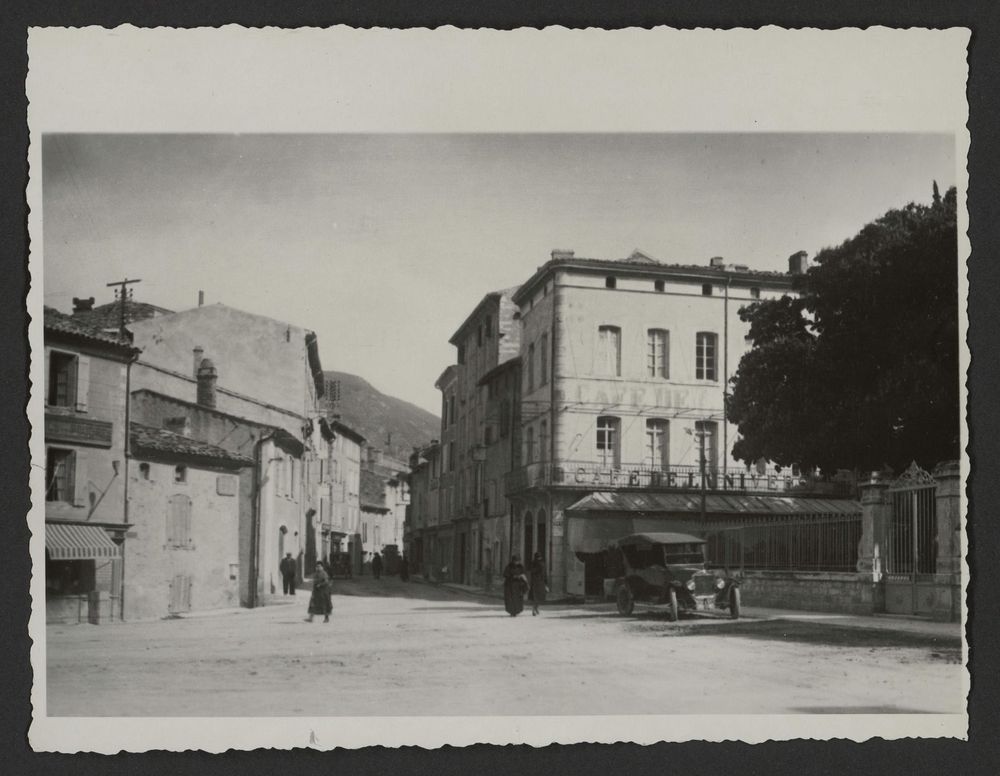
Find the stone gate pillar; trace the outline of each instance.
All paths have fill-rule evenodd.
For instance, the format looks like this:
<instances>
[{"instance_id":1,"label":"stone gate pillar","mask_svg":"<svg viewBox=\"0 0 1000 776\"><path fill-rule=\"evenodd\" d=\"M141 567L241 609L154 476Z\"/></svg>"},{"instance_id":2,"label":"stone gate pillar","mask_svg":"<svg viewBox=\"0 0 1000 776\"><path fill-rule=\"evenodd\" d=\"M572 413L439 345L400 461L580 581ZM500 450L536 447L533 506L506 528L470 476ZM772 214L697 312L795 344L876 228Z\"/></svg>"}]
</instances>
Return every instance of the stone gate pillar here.
<instances>
[{"instance_id":1,"label":"stone gate pillar","mask_svg":"<svg viewBox=\"0 0 1000 776\"><path fill-rule=\"evenodd\" d=\"M885 546L888 524L891 517L891 509L887 496L888 484L878 472L872 474L868 482L860 485L860 491L862 510L862 534L858 548L857 572L872 584L872 600L873 612L881 612L885 610L885 593L883 581Z\"/></svg>"},{"instance_id":2,"label":"stone gate pillar","mask_svg":"<svg viewBox=\"0 0 1000 776\"><path fill-rule=\"evenodd\" d=\"M948 575L944 580L951 586L951 620L956 621L961 618L962 606L962 549L961 536L962 520L961 495L962 479L959 461L948 461L937 464L932 475L937 482L936 503L937 533L936 538L936 565L935 570L938 575Z\"/></svg>"}]
</instances>

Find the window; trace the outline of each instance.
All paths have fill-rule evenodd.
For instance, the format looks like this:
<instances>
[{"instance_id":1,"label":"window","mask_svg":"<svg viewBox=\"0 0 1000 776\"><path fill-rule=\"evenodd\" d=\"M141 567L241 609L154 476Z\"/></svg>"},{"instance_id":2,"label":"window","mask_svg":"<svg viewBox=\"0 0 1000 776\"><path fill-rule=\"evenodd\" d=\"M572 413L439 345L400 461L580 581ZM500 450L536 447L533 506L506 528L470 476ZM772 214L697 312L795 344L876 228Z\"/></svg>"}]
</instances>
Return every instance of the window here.
<instances>
[{"instance_id":1,"label":"window","mask_svg":"<svg viewBox=\"0 0 1000 776\"><path fill-rule=\"evenodd\" d=\"M620 462L620 419L616 417L602 416L597 419L596 449L598 462L601 466L610 467L617 467Z\"/></svg>"},{"instance_id":2,"label":"window","mask_svg":"<svg viewBox=\"0 0 1000 776\"><path fill-rule=\"evenodd\" d=\"M534 431L533 427L528 427L526 431L525 440L526 447L525 458L526 463L532 463L534 460Z\"/></svg>"},{"instance_id":3,"label":"window","mask_svg":"<svg viewBox=\"0 0 1000 776\"><path fill-rule=\"evenodd\" d=\"M696 421L695 428L698 462L701 466L701 452L704 451L705 468L706 472L713 473L717 471L718 465L718 424L714 421Z\"/></svg>"},{"instance_id":4,"label":"window","mask_svg":"<svg viewBox=\"0 0 1000 776\"><path fill-rule=\"evenodd\" d=\"M752 287L750 290L750 294L752 298L756 299L760 299L760 287Z\"/></svg>"},{"instance_id":5,"label":"window","mask_svg":"<svg viewBox=\"0 0 1000 776\"><path fill-rule=\"evenodd\" d=\"M656 292L664 292L665 288L664 280L654 280L654 288Z\"/></svg>"},{"instance_id":6,"label":"window","mask_svg":"<svg viewBox=\"0 0 1000 776\"><path fill-rule=\"evenodd\" d=\"M713 295L713 289L712 284L708 283L702 285L702 295L709 296Z\"/></svg>"},{"instance_id":7,"label":"window","mask_svg":"<svg viewBox=\"0 0 1000 776\"><path fill-rule=\"evenodd\" d=\"M605 287L609 289L616 289L616 278L612 276L605 277Z\"/></svg>"},{"instance_id":8,"label":"window","mask_svg":"<svg viewBox=\"0 0 1000 776\"><path fill-rule=\"evenodd\" d=\"M667 420L661 419L648 419L646 423L646 464L654 469L665 469L669 462L669 425Z\"/></svg>"},{"instance_id":9,"label":"window","mask_svg":"<svg viewBox=\"0 0 1000 776\"><path fill-rule=\"evenodd\" d=\"M166 545L171 548L186 549L192 547L191 500L187 495L178 494L171 497L168 502L166 534Z\"/></svg>"},{"instance_id":10,"label":"window","mask_svg":"<svg viewBox=\"0 0 1000 776\"><path fill-rule=\"evenodd\" d=\"M179 465L175 467L174 476L174 483L185 483L187 480L187 467L183 465Z\"/></svg>"},{"instance_id":11,"label":"window","mask_svg":"<svg viewBox=\"0 0 1000 776\"><path fill-rule=\"evenodd\" d=\"M548 446L548 424L547 420L542 420L540 423L539 446L539 460L543 462L547 460Z\"/></svg>"},{"instance_id":12,"label":"window","mask_svg":"<svg viewBox=\"0 0 1000 776\"><path fill-rule=\"evenodd\" d=\"M658 377L665 378L669 377L669 334L666 330L658 329L649 329L648 334L647 357L647 372L650 377Z\"/></svg>"},{"instance_id":13,"label":"window","mask_svg":"<svg viewBox=\"0 0 1000 776\"><path fill-rule=\"evenodd\" d=\"M77 362L76 357L71 354L52 351L49 358L49 381L48 404L52 406L69 407L75 405Z\"/></svg>"},{"instance_id":14,"label":"window","mask_svg":"<svg viewBox=\"0 0 1000 776\"><path fill-rule=\"evenodd\" d=\"M597 365L597 370L599 374L607 376L621 376L621 354L620 350L621 336L621 328L613 326L600 326L598 332Z\"/></svg>"},{"instance_id":15,"label":"window","mask_svg":"<svg viewBox=\"0 0 1000 776\"><path fill-rule=\"evenodd\" d=\"M534 373L535 351L535 345L533 343L529 345L527 357L527 364L526 383L528 392L534 388Z\"/></svg>"},{"instance_id":16,"label":"window","mask_svg":"<svg viewBox=\"0 0 1000 776\"><path fill-rule=\"evenodd\" d=\"M48 448L46 455L46 502L59 502L74 503L74 495L75 453L71 450Z\"/></svg>"},{"instance_id":17,"label":"window","mask_svg":"<svg viewBox=\"0 0 1000 776\"><path fill-rule=\"evenodd\" d=\"M139 464L139 473L142 480L150 480L150 464L144 462Z\"/></svg>"},{"instance_id":18,"label":"window","mask_svg":"<svg viewBox=\"0 0 1000 776\"><path fill-rule=\"evenodd\" d=\"M548 381L548 332L541 335L539 354L539 385L546 385Z\"/></svg>"},{"instance_id":19,"label":"window","mask_svg":"<svg viewBox=\"0 0 1000 776\"><path fill-rule=\"evenodd\" d=\"M717 334L708 332L698 332L696 336L696 379L713 381L717 380Z\"/></svg>"},{"instance_id":20,"label":"window","mask_svg":"<svg viewBox=\"0 0 1000 776\"><path fill-rule=\"evenodd\" d=\"M448 425L453 425L456 421L455 403L455 399L454 394L448 398Z\"/></svg>"}]
</instances>

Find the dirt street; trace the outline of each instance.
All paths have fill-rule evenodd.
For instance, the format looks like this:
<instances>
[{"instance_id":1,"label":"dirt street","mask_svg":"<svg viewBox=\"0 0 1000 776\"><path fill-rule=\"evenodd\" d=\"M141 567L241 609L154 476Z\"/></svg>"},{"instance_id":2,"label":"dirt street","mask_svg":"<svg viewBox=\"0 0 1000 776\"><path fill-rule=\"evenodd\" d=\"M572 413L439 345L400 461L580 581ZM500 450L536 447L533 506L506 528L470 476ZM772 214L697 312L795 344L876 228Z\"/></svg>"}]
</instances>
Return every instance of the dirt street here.
<instances>
[{"instance_id":1,"label":"dirt street","mask_svg":"<svg viewBox=\"0 0 1000 776\"><path fill-rule=\"evenodd\" d=\"M333 622L304 622L308 591L300 591L295 604L153 622L98 626L50 626L47 630L49 716L286 716L739 713L961 713L963 706L959 637L930 636L918 631L834 627L822 620L745 618L740 621L689 619L674 624L656 616L619 617L611 605L548 606L539 617L508 617L499 601L391 578L335 582Z\"/></svg>"}]
</instances>

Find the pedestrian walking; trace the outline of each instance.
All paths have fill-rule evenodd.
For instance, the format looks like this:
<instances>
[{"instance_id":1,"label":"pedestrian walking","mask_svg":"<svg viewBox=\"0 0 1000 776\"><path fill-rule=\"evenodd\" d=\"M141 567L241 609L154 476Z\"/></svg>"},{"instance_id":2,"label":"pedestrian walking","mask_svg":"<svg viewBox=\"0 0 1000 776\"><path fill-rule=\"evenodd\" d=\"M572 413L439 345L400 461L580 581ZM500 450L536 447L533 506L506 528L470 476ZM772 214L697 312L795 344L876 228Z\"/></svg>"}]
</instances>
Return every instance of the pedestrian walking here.
<instances>
[{"instance_id":1,"label":"pedestrian walking","mask_svg":"<svg viewBox=\"0 0 1000 776\"><path fill-rule=\"evenodd\" d=\"M506 611L513 617L520 613L523 609L523 601L525 592L527 588L527 581L525 575L525 570L517 555L513 555L509 563L504 570L504 603Z\"/></svg>"},{"instance_id":2,"label":"pedestrian walking","mask_svg":"<svg viewBox=\"0 0 1000 776\"><path fill-rule=\"evenodd\" d=\"M383 562L381 556L378 552L375 552L371 561L371 566L373 575L376 580L380 579L383 566Z\"/></svg>"},{"instance_id":3,"label":"pedestrian walking","mask_svg":"<svg viewBox=\"0 0 1000 776\"><path fill-rule=\"evenodd\" d=\"M535 552L530 566L529 575L529 599L532 603L532 615L536 617L539 613L539 605L545 602L548 590L545 564L542 556L540 552Z\"/></svg>"},{"instance_id":4,"label":"pedestrian walking","mask_svg":"<svg viewBox=\"0 0 1000 776\"><path fill-rule=\"evenodd\" d=\"M280 561L279 568L282 578L284 595L295 595L295 590L296 564L291 552L287 552L285 557Z\"/></svg>"},{"instance_id":5,"label":"pedestrian walking","mask_svg":"<svg viewBox=\"0 0 1000 776\"><path fill-rule=\"evenodd\" d=\"M313 587L309 603L307 621L312 622L315 614L323 614L325 623L329 622L332 606L331 596L332 592L332 584L328 575L321 562L317 564L313 579Z\"/></svg>"}]
</instances>

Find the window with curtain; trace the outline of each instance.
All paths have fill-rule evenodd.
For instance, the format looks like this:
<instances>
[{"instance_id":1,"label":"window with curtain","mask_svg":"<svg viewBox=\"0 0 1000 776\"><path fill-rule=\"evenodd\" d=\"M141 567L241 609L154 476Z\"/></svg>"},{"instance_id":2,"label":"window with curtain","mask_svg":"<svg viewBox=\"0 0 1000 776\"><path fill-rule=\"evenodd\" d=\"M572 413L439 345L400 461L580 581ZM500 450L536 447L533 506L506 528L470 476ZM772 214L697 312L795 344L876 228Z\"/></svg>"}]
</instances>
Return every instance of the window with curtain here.
<instances>
[{"instance_id":1,"label":"window with curtain","mask_svg":"<svg viewBox=\"0 0 1000 776\"><path fill-rule=\"evenodd\" d=\"M649 329L647 347L647 374L651 377L669 378L669 333L662 329Z\"/></svg>"},{"instance_id":2,"label":"window with curtain","mask_svg":"<svg viewBox=\"0 0 1000 776\"><path fill-rule=\"evenodd\" d=\"M597 373L604 376L621 376L621 329L616 326L605 325L598 328L598 343L596 359Z\"/></svg>"}]
</instances>

